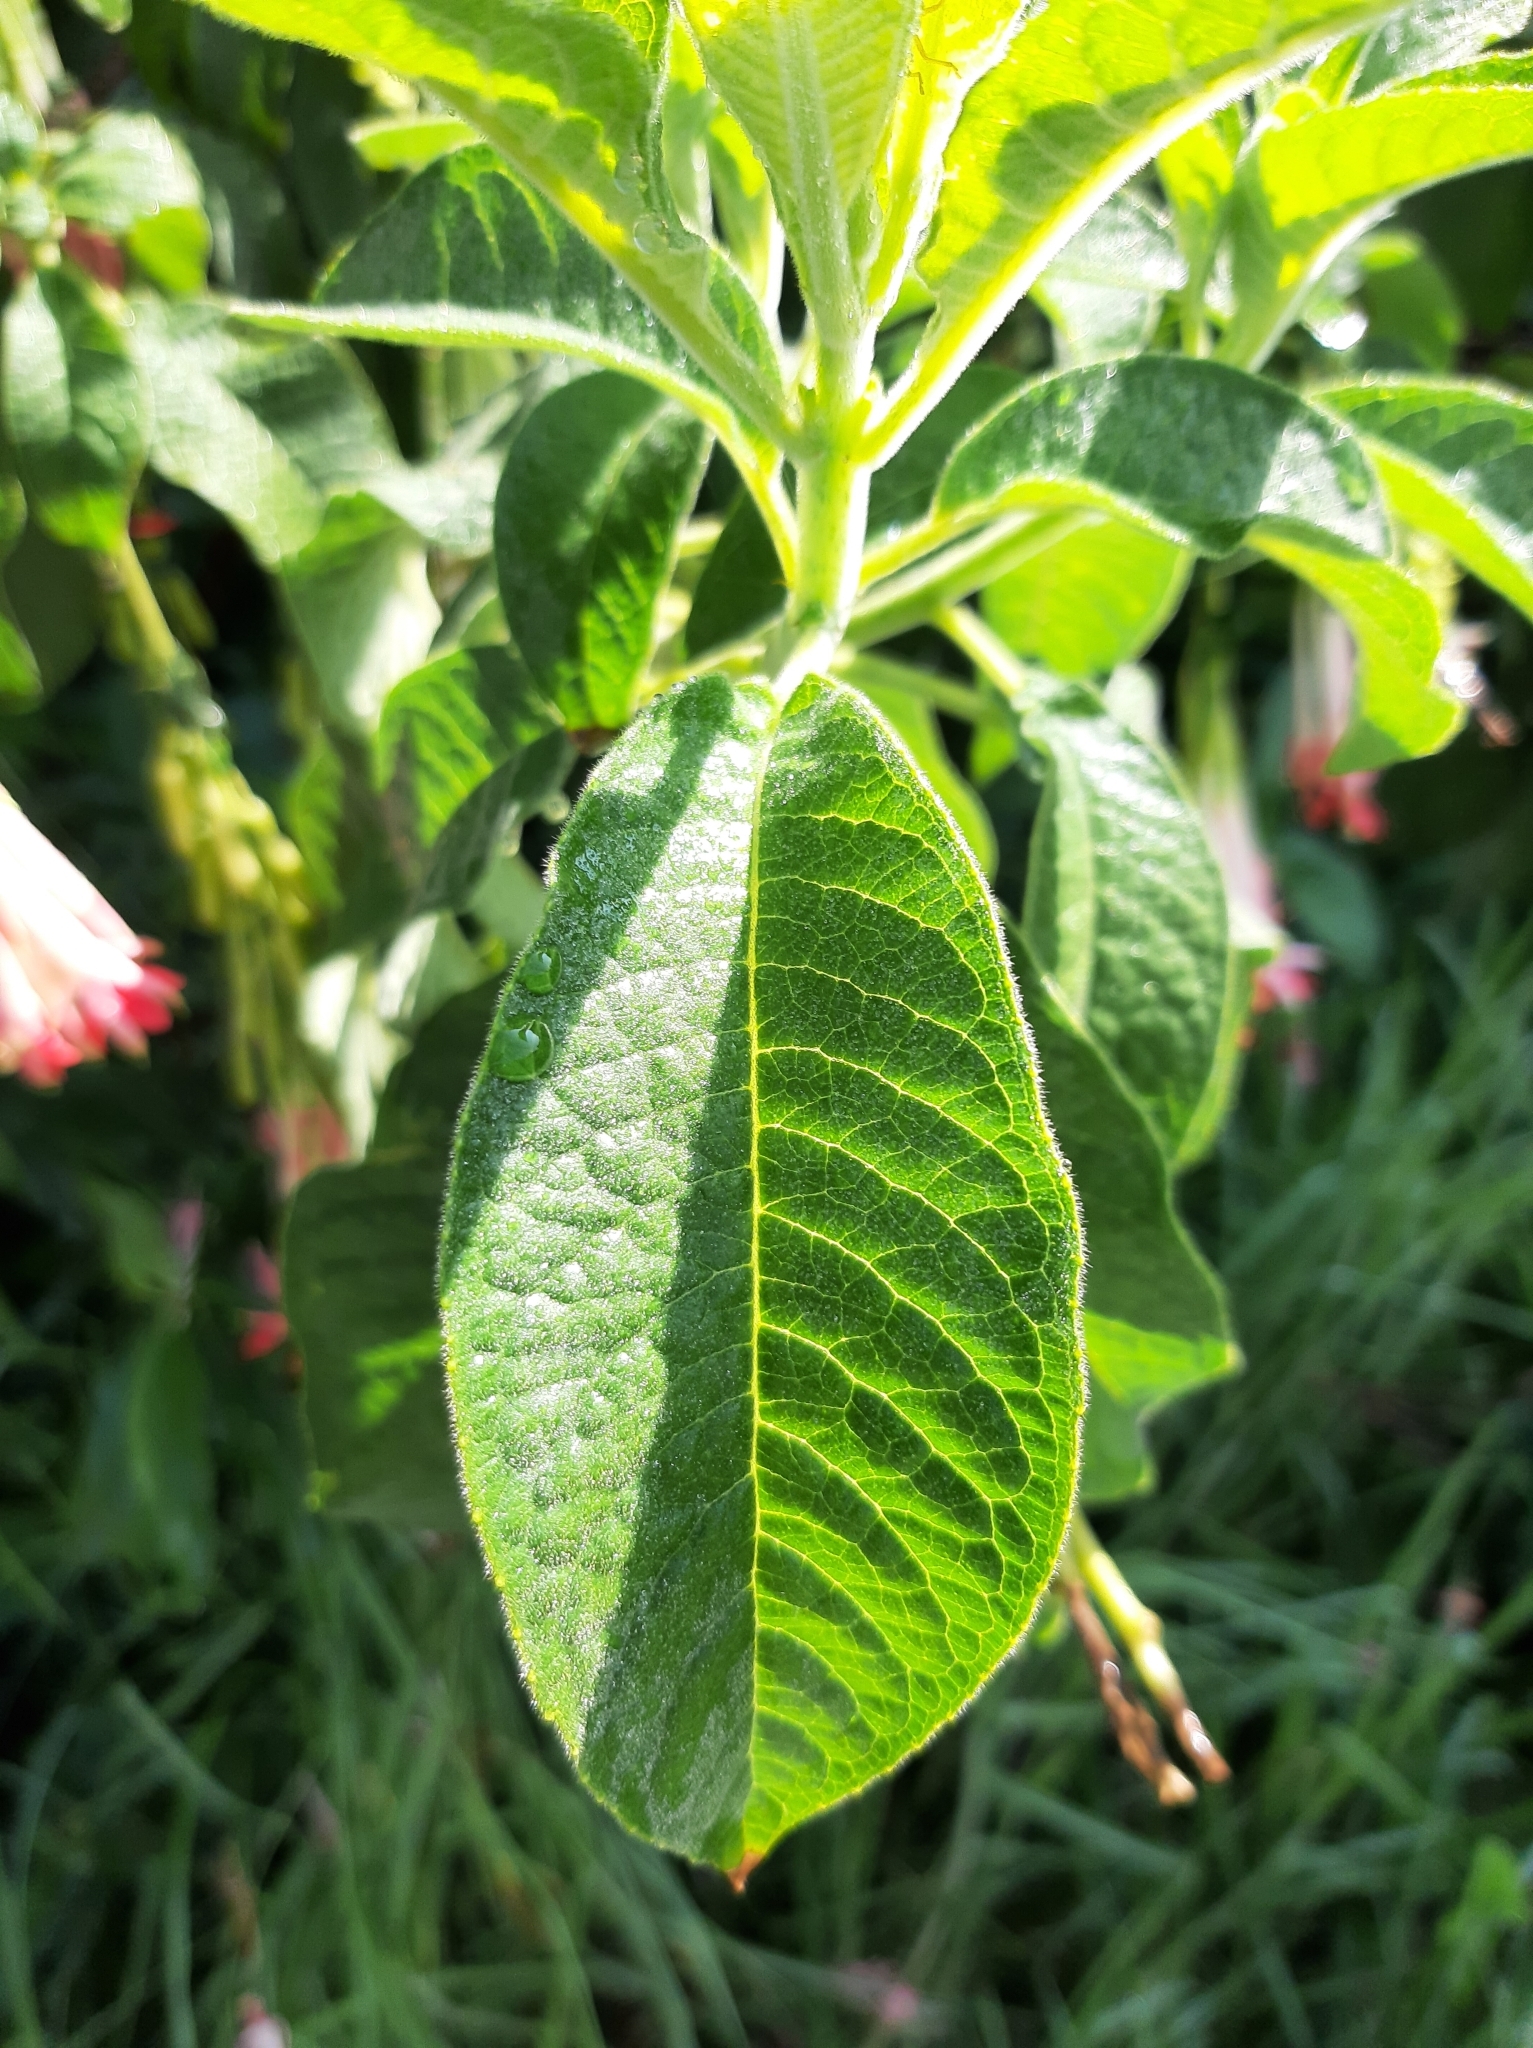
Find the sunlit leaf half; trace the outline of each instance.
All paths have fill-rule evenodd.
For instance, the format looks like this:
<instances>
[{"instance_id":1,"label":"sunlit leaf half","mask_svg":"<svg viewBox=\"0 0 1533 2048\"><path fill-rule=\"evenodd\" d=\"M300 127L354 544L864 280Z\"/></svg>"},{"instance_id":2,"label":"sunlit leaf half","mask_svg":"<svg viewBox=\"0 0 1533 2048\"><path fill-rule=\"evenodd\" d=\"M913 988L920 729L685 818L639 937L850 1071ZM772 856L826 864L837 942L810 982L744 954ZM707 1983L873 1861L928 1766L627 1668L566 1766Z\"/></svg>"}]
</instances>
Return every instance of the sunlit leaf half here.
<instances>
[{"instance_id":1,"label":"sunlit leaf half","mask_svg":"<svg viewBox=\"0 0 1533 2048\"><path fill-rule=\"evenodd\" d=\"M458 1136L442 1261L450 1381L470 1504L534 1694L594 1792L644 1835L702 1861L747 1870L787 1828L895 1765L959 1708L1021 1634L1051 1574L1073 1495L1082 1387L1076 1301L1081 1253L1074 1203L1041 1111L1029 1044L983 878L895 739L854 692L810 681L779 717L767 692L713 676L659 698L598 769L560 842L547 915L506 994Z\"/></svg>"}]
</instances>

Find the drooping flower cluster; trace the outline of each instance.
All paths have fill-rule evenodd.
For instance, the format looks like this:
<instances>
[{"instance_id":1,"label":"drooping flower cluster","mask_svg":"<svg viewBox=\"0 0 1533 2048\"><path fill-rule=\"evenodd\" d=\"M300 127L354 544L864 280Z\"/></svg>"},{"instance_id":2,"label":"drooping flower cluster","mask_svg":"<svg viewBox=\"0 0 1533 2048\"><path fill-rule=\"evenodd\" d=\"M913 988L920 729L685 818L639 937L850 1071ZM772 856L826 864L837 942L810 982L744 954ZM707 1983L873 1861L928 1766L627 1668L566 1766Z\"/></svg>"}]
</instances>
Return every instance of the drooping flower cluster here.
<instances>
[{"instance_id":1,"label":"drooping flower cluster","mask_svg":"<svg viewBox=\"0 0 1533 2048\"><path fill-rule=\"evenodd\" d=\"M142 1056L148 1035L169 1029L183 984L182 977L151 963L156 944L136 935L81 873L34 827L7 793L0 789L0 1073L16 1073L35 1087L54 1086L71 1066L105 1057L108 1047Z\"/></svg>"}]
</instances>

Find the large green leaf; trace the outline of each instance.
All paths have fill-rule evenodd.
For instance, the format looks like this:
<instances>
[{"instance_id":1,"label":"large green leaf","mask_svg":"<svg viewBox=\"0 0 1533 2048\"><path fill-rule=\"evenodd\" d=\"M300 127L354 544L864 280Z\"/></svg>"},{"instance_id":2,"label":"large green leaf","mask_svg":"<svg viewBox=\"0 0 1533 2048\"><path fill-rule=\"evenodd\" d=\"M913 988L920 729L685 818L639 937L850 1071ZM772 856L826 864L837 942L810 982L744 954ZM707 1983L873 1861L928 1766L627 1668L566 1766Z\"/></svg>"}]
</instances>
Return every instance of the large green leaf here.
<instances>
[{"instance_id":1,"label":"large green leaf","mask_svg":"<svg viewBox=\"0 0 1533 2048\"><path fill-rule=\"evenodd\" d=\"M1307 0L1163 0L1148 14L1139 0L1053 0L1019 31L1001 60L970 93L947 153L947 175L932 235L921 255L919 271L936 296L936 310L906 377L893 394L885 432L901 439L950 385L1007 313L1104 200L1169 143L1255 83L1347 31L1386 17L1389 6Z\"/></svg>"},{"instance_id":2,"label":"large green leaf","mask_svg":"<svg viewBox=\"0 0 1533 2048\"><path fill-rule=\"evenodd\" d=\"M654 148L669 12L658 0L441 0L429 10L397 0L217 0L214 11L280 37L307 42L430 84L437 96L473 122L526 178L606 256L682 339L702 366L768 432L781 425L784 397L778 353L752 296L728 261L681 222L657 173Z\"/></svg>"},{"instance_id":3,"label":"large green leaf","mask_svg":"<svg viewBox=\"0 0 1533 2048\"><path fill-rule=\"evenodd\" d=\"M1018 967L1045 1088L1047 1110L1081 1204L1088 1254L1084 1320L1092 1391L1084 1442L1082 1493L1090 1501L1141 1490L1154 1476L1140 1425L1156 1408L1239 1365L1223 1289L1176 1215L1165 1154L1143 1110L1095 1041L1073 1021L1058 991L1041 975L1019 940Z\"/></svg>"},{"instance_id":4,"label":"large green leaf","mask_svg":"<svg viewBox=\"0 0 1533 2048\"><path fill-rule=\"evenodd\" d=\"M427 579L425 551L414 531L369 494L359 492L332 497L313 540L282 564L282 587L317 679L326 713L338 724L362 735L373 732L388 691L425 662L442 615Z\"/></svg>"},{"instance_id":5,"label":"large green leaf","mask_svg":"<svg viewBox=\"0 0 1533 2048\"><path fill-rule=\"evenodd\" d=\"M1190 558L1186 550L1157 534L1106 515L1095 515L986 586L982 600L984 618L1015 653L1067 677L1103 676L1143 651L1167 623L1184 591Z\"/></svg>"},{"instance_id":6,"label":"large green leaf","mask_svg":"<svg viewBox=\"0 0 1533 2048\"><path fill-rule=\"evenodd\" d=\"M187 292L201 288L212 234L203 208L201 182L184 146L150 114L108 111L93 118L61 160L52 181L55 201L65 215L124 240L129 252L148 276L167 290Z\"/></svg>"},{"instance_id":7,"label":"large green leaf","mask_svg":"<svg viewBox=\"0 0 1533 2048\"><path fill-rule=\"evenodd\" d=\"M1390 559L1392 539L1381 493L1361 447L1337 422L1278 385L1208 361L1148 356L1040 378L980 424L956 450L938 492L937 514L975 519L1015 506L1086 504L1132 521L1182 547L1217 557L1249 545L1313 584L1346 616L1361 653L1356 728L1347 740L1349 767L1375 767L1436 749L1456 731L1463 710L1433 683L1441 628L1430 600Z\"/></svg>"},{"instance_id":8,"label":"large green leaf","mask_svg":"<svg viewBox=\"0 0 1533 2048\"><path fill-rule=\"evenodd\" d=\"M1073 1201L1043 1119L1027 1040L984 882L894 739L855 693L810 681L779 717L765 691L709 676L657 699L593 776L560 843L545 924L504 1004L460 1132L442 1253L450 1379L470 1501L532 1688L594 1791L640 1832L698 1859L748 1868L788 1827L895 1765L963 1704L1024 1629L1051 1574L1072 1500L1081 1385L1075 1305L1080 1253Z\"/></svg>"},{"instance_id":9,"label":"large green leaf","mask_svg":"<svg viewBox=\"0 0 1533 2048\"><path fill-rule=\"evenodd\" d=\"M1400 377L1325 387L1314 394L1318 402L1340 413L1365 443L1397 515L1407 526L1435 535L1467 569L1533 618L1533 402L1498 387L1455 380Z\"/></svg>"},{"instance_id":10,"label":"large green leaf","mask_svg":"<svg viewBox=\"0 0 1533 2048\"><path fill-rule=\"evenodd\" d=\"M1488 76L1473 83L1457 82L1451 73L1355 104L1316 108L1306 94L1293 93L1283 103L1291 118L1272 118L1240 166L1233 197L1232 234L1236 312L1220 343L1219 354L1230 362L1260 364L1301 309L1304 297L1345 246L1400 198L1422 187L1489 164L1533 153L1533 61L1525 58L1483 67Z\"/></svg>"},{"instance_id":11,"label":"large green leaf","mask_svg":"<svg viewBox=\"0 0 1533 2048\"><path fill-rule=\"evenodd\" d=\"M69 545L109 550L121 540L149 438L150 398L130 350L122 303L68 263L28 274L14 289L4 315L0 386L6 431L31 512L43 529Z\"/></svg>"},{"instance_id":12,"label":"large green leaf","mask_svg":"<svg viewBox=\"0 0 1533 2048\"><path fill-rule=\"evenodd\" d=\"M674 566L681 528L695 499L707 450L705 431L697 421L641 383L603 370L560 387L543 398L519 428L504 469L495 508L495 554L502 604L513 640L545 695L571 730L619 730L631 716L653 643L659 602Z\"/></svg>"},{"instance_id":13,"label":"large green leaf","mask_svg":"<svg viewBox=\"0 0 1533 2048\"><path fill-rule=\"evenodd\" d=\"M150 463L160 474L205 498L236 526L259 561L271 568L301 551L318 533L330 493L376 486L402 466L380 403L355 362L344 350L325 340L280 338L225 318L205 305L173 305L145 295L134 302L134 343L155 401Z\"/></svg>"},{"instance_id":14,"label":"large green leaf","mask_svg":"<svg viewBox=\"0 0 1533 2048\"><path fill-rule=\"evenodd\" d=\"M1046 762L1045 794L1031 840L1022 929L1031 954L1071 1019L1095 1038L1135 1094L1168 1157L1175 1159L1195 1124L1218 1059L1229 978L1229 929L1223 882L1205 833L1166 756L1108 712L1096 690L1033 672L1011 701L1023 738Z\"/></svg>"},{"instance_id":15,"label":"large green leaf","mask_svg":"<svg viewBox=\"0 0 1533 2048\"><path fill-rule=\"evenodd\" d=\"M497 992L492 982L452 999L425 1026L416 1045L389 1077L368 1158L358 1166L325 1169L306 1178L294 1197L283 1238L284 1304L304 1362L305 1401L322 1502L334 1512L423 1528L461 1531L465 1521L445 1400L436 1299L436 1241L454 1122L493 1014Z\"/></svg>"}]
</instances>

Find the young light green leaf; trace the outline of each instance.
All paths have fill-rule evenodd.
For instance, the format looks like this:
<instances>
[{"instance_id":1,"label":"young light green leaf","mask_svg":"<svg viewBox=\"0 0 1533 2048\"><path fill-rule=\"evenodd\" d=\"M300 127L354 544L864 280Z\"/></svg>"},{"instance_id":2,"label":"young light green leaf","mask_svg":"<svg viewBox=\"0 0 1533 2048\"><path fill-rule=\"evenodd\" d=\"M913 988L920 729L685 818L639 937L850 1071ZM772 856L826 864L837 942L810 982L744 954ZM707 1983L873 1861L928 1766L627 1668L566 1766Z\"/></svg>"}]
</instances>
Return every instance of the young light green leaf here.
<instances>
[{"instance_id":1,"label":"young light green leaf","mask_svg":"<svg viewBox=\"0 0 1533 2048\"><path fill-rule=\"evenodd\" d=\"M937 513L975 517L1023 504L1086 504L1134 522L1180 546L1218 557L1250 545L1313 584L1344 614L1360 649L1360 705L1356 732L1348 740L1348 766L1375 767L1436 749L1455 731L1462 710L1433 681L1441 630L1431 600L1391 560L1392 539L1380 490L1361 448L1334 420L1279 386L1208 361L1148 356L1038 379L974 430L955 452L938 492Z\"/></svg>"},{"instance_id":2,"label":"young light green leaf","mask_svg":"<svg viewBox=\"0 0 1533 2048\"><path fill-rule=\"evenodd\" d=\"M1526 26L1529 10L1526 0L1418 0L1418 4L1400 10L1371 32L1339 47L1332 57L1322 61L1331 78L1331 97L1357 100L1407 80L1472 62L1492 41L1514 36Z\"/></svg>"},{"instance_id":3,"label":"young light green leaf","mask_svg":"<svg viewBox=\"0 0 1533 2048\"><path fill-rule=\"evenodd\" d=\"M144 461L150 426L150 398L130 350L125 312L121 302L68 263L28 274L14 289L4 315L0 386L7 434L31 513L45 530L68 545L109 551L124 535L130 501Z\"/></svg>"},{"instance_id":4,"label":"young light green leaf","mask_svg":"<svg viewBox=\"0 0 1533 2048\"><path fill-rule=\"evenodd\" d=\"M724 7L707 0L680 0L709 80L737 121L771 179L781 217L824 342L845 346L862 323L862 300L857 244L871 240L871 176L896 106L920 12L920 0L734 0Z\"/></svg>"},{"instance_id":5,"label":"young light green leaf","mask_svg":"<svg viewBox=\"0 0 1533 2048\"><path fill-rule=\"evenodd\" d=\"M1102 677L1143 652L1168 622L1184 591L1191 560L1189 552L1157 534L1106 515L1093 515L1087 523L1072 529L985 588L981 602L984 618L1015 654L1066 677Z\"/></svg>"},{"instance_id":6,"label":"young light green leaf","mask_svg":"<svg viewBox=\"0 0 1533 2048\"><path fill-rule=\"evenodd\" d=\"M1523 57L1497 72L1498 82L1458 83L1452 74L1346 106L1316 109L1305 94L1291 94L1292 119L1271 121L1243 161L1236 182L1231 221L1236 311L1218 346L1225 361L1259 366L1303 307L1303 299L1349 242L1409 192L1486 165L1533 153L1533 62Z\"/></svg>"},{"instance_id":7,"label":"young light green leaf","mask_svg":"<svg viewBox=\"0 0 1533 2048\"><path fill-rule=\"evenodd\" d=\"M454 116L426 112L381 116L356 122L348 129L348 139L369 168L380 171L421 171L444 155L478 142L477 131L468 123Z\"/></svg>"},{"instance_id":8,"label":"young light green leaf","mask_svg":"<svg viewBox=\"0 0 1533 2048\"><path fill-rule=\"evenodd\" d=\"M892 394L879 436L897 444L946 391L996 327L1104 200L1173 140L1268 76L1350 29L1384 18L1390 8L1327 0L1225 0L1215 9L1198 0L1164 0L1150 24L1137 0L1053 0L1022 27L997 65L971 91L946 156L946 178L933 232L920 257L920 274L935 295L936 310L905 378Z\"/></svg>"},{"instance_id":9,"label":"young light green leaf","mask_svg":"<svg viewBox=\"0 0 1533 2048\"><path fill-rule=\"evenodd\" d=\"M1394 510L1406 526L1434 535L1464 567L1533 618L1533 402L1498 387L1445 379L1382 376L1359 384L1325 386L1314 394L1317 402L1339 413L1366 444Z\"/></svg>"},{"instance_id":10,"label":"young light green leaf","mask_svg":"<svg viewBox=\"0 0 1533 2048\"><path fill-rule=\"evenodd\" d=\"M746 1872L787 1828L891 1768L963 1704L1025 1628L1052 1570L1072 1500L1080 1395L1075 1298L1080 1268L1074 1205L1040 1109L1028 1043L984 883L899 746L855 693L810 681L779 717L767 692L710 676L658 698L600 766L560 842L545 924L508 992L461 1128L444 1232L443 1277L450 1382L469 1498L535 1697L568 1742L585 1782L633 1828L692 1857Z\"/></svg>"},{"instance_id":11,"label":"young light green leaf","mask_svg":"<svg viewBox=\"0 0 1533 2048\"><path fill-rule=\"evenodd\" d=\"M542 399L519 428L504 469L495 508L495 550L501 597L513 640L544 694L571 730L620 730L630 719L653 644L659 603L675 563L681 526L692 509L707 452L705 432L697 421L635 380L603 370L558 388Z\"/></svg>"},{"instance_id":12,"label":"young light green leaf","mask_svg":"<svg viewBox=\"0 0 1533 2048\"><path fill-rule=\"evenodd\" d=\"M1029 952L1074 1023L1091 1033L1138 1099L1168 1158L1176 1159L1204 1096L1218 1053L1228 977L1229 929L1223 882L1203 829L1166 756L1107 712L1097 692L1034 672L1011 698L1023 738L1046 762L1045 794L1032 835L1022 927Z\"/></svg>"},{"instance_id":13,"label":"young light green leaf","mask_svg":"<svg viewBox=\"0 0 1533 2048\"><path fill-rule=\"evenodd\" d=\"M231 519L261 563L272 568L315 539L330 493L376 484L401 466L382 406L348 353L325 340L280 338L222 318L213 307L171 304L146 296L134 301L134 345L155 399L151 464L162 476L197 493Z\"/></svg>"},{"instance_id":14,"label":"young light green leaf","mask_svg":"<svg viewBox=\"0 0 1533 2048\"><path fill-rule=\"evenodd\" d=\"M1091 1389L1084 1442L1082 1493L1087 1500L1112 1499L1144 1488L1154 1475L1140 1426L1157 1407L1239 1366L1223 1289L1176 1214L1165 1152L1144 1111L1096 1042L1080 1028L1018 940L1015 950L1024 999L1044 1079L1046 1106L1081 1205L1088 1255L1084 1318Z\"/></svg>"},{"instance_id":15,"label":"young light green leaf","mask_svg":"<svg viewBox=\"0 0 1533 2048\"><path fill-rule=\"evenodd\" d=\"M201 181L183 145L153 115L109 110L94 117L60 161L53 177L54 200L66 216L125 241L128 251L145 274L167 291L187 294L202 288L211 238L203 203Z\"/></svg>"}]
</instances>

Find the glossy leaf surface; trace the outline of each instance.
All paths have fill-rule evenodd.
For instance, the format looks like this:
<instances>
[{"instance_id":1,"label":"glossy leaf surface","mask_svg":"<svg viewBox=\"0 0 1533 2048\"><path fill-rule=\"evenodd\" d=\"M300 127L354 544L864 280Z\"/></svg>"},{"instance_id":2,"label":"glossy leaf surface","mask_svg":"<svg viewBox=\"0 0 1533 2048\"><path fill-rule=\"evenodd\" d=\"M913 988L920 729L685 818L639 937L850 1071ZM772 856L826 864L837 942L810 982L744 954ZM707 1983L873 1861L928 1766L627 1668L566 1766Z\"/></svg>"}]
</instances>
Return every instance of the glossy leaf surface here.
<instances>
[{"instance_id":1,"label":"glossy leaf surface","mask_svg":"<svg viewBox=\"0 0 1533 2048\"><path fill-rule=\"evenodd\" d=\"M495 509L495 553L500 592L512 638L543 692L570 729L616 731L628 722L654 639L658 605L673 568L682 525L693 505L706 453L706 435L697 421L632 378L599 371L550 392L519 428L502 476Z\"/></svg>"},{"instance_id":2,"label":"glossy leaf surface","mask_svg":"<svg viewBox=\"0 0 1533 2048\"><path fill-rule=\"evenodd\" d=\"M1050 1574L1072 1498L1080 1393L1075 1300L1080 1256L1073 1202L1041 1113L1028 1044L984 883L897 744L853 692L806 683L779 720L766 693L707 677L656 700L598 769L565 832L537 947L563 963L548 993L513 979L461 1128L443 1243L449 1371L471 1505L535 1695L571 1747L586 1783L636 1829L695 1858L746 1868L794 1823L891 1767L965 1701L1023 1629Z\"/></svg>"},{"instance_id":3,"label":"glossy leaf surface","mask_svg":"<svg viewBox=\"0 0 1533 2048\"><path fill-rule=\"evenodd\" d=\"M1497 387L1454 380L1401 377L1325 387L1316 394L1318 401L1342 415L1367 446L1395 510L1406 525L1437 536L1464 567L1533 617L1533 402Z\"/></svg>"}]
</instances>

